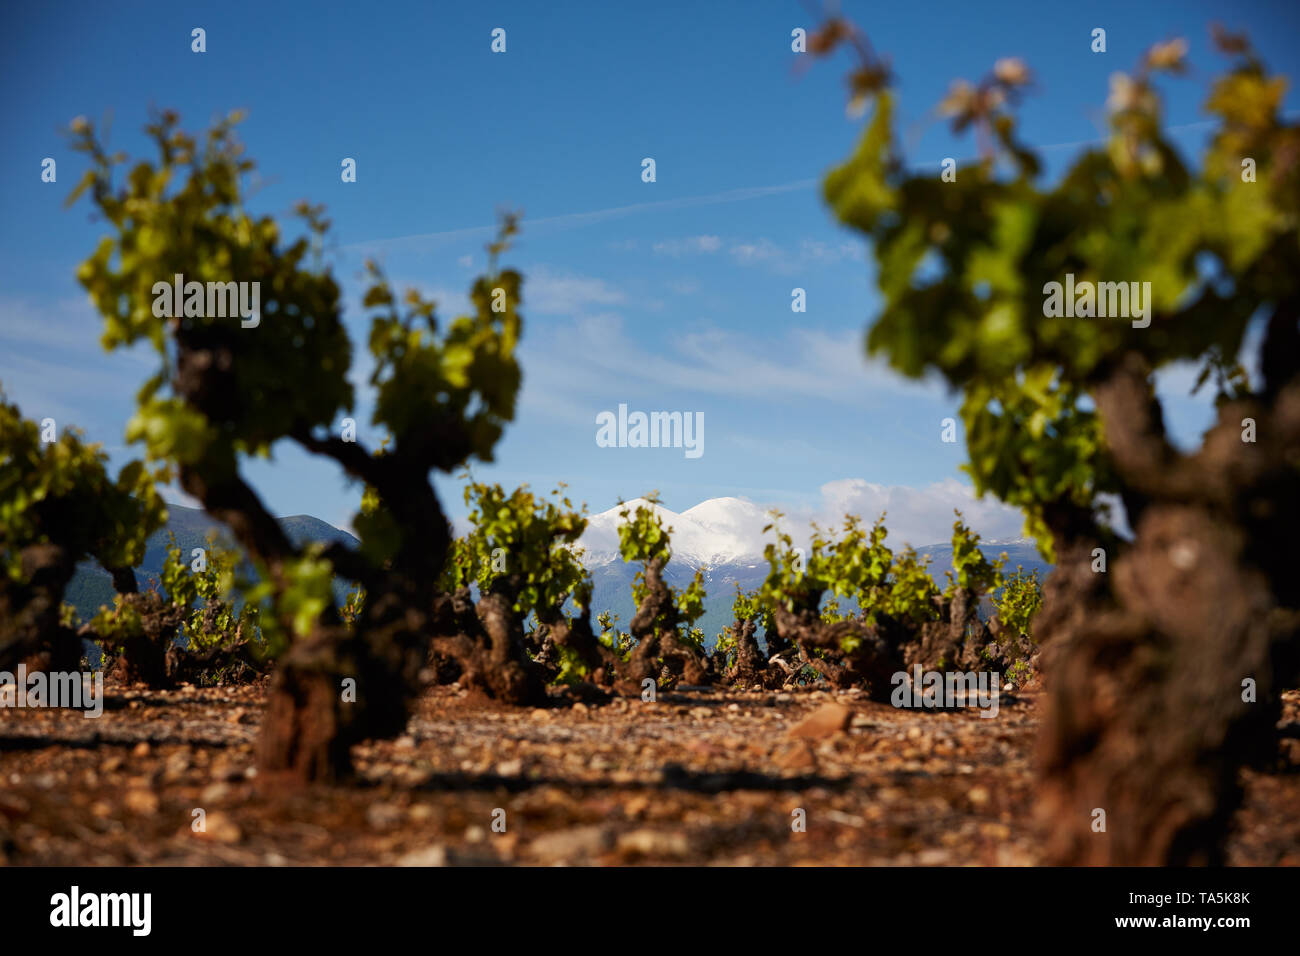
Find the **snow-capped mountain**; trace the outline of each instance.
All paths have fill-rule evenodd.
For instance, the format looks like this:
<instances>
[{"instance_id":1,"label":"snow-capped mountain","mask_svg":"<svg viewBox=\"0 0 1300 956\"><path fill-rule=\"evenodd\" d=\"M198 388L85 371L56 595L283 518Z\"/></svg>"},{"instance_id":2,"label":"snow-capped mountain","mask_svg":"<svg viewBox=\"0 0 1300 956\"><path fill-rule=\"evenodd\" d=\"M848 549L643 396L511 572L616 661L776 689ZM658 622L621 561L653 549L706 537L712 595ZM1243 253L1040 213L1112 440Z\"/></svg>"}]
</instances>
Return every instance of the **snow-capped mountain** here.
<instances>
[{"instance_id":1,"label":"snow-capped mountain","mask_svg":"<svg viewBox=\"0 0 1300 956\"><path fill-rule=\"evenodd\" d=\"M638 498L590 517L587 528L577 544L584 549L583 562L590 569L621 561L618 549L618 528L625 521L620 515L626 511L629 515L641 506L651 507L671 533L672 565L694 569L765 564L763 553L767 544L775 540L775 533L762 530L772 522L769 510L742 498L721 497L706 500L680 513ZM1042 564L1032 538L984 538L980 547L995 557L1003 550L1007 550L1012 568L1018 560L1033 566ZM806 520L785 518L781 526L794 537L796 545L806 545L810 529ZM951 554L951 546L946 542L917 547L918 553L934 555L936 562ZM833 537L840 531L837 521L823 524ZM892 533L886 542L896 551L903 546Z\"/></svg>"},{"instance_id":2,"label":"snow-capped mountain","mask_svg":"<svg viewBox=\"0 0 1300 956\"><path fill-rule=\"evenodd\" d=\"M698 623L710 645L721 630L732 623L731 609L737 585L746 592L760 586L769 569L762 552L767 543L776 540L772 531L762 532L771 520L766 508L737 497L712 498L679 513L657 505L651 506L670 532L672 556L664 575L668 583L678 588L688 585L697 570L703 568L706 592L705 613ZM588 526L578 543L585 551L582 559L592 576L594 609L614 611L623 630L634 612L630 585L640 566L623 562L618 551L618 528L623 521L620 511L634 512L639 505L649 505L644 499L636 499L589 518ZM1051 568L1040 556L1034 543L1027 539L981 541L981 550L992 560L1004 552L1008 555L1007 572L1022 564L1026 571L1037 568L1043 576ZM951 568L952 547L946 542L916 548L919 554L930 558L930 574L941 587L946 583L944 572ZM807 530L806 523L788 519L782 524L799 545ZM901 544L890 539L889 546L898 550Z\"/></svg>"},{"instance_id":3,"label":"snow-capped mountain","mask_svg":"<svg viewBox=\"0 0 1300 956\"><path fill-rule=\"evenodd\" d=\"M732 497L708 499L680 514L658 505L650 506L671 531L672 561L691 568L761 562L764 545L771 535L763 535L762 528L771 521L765 510L749 501ZM629 514L648 502L643 499L636 499L591 517L579 545L585 549L584 562L590 569L621 559L618 552L618 527L624 522L619 513L627 509Z\"/></svg>"}]
</instances>

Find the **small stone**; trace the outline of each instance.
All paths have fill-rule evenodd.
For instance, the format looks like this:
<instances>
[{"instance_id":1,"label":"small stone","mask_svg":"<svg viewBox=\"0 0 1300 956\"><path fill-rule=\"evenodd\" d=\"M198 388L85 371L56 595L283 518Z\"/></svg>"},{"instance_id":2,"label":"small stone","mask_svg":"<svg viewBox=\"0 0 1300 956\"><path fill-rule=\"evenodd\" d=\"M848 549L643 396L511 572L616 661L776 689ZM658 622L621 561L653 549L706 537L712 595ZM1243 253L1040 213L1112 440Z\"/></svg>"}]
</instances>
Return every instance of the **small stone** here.
<instances>
[{"instance_id":1,"label":"small stone","mask_svg":"<svg viewBox=\"0 0 1300 956\"><path fill-rule=\"evenodd\" d=\"M243 778L243 771L237 767L226 757L220 757L212 763L210 772L213 781L226 781L233 782Z\"/></svg>"},{"instance_id":2,"label":"small stone","mask_svg":"<svg viewBox=\"0 0 1300 956\"><path fill-rule=\"evenodd\" d=\"M967 794L968 798L972 805L979 807L986 805L990 799L989 791L984 786L975 786Z\"/></svg>"},{"instance_id":3,"label":"small stone","mask_svg":"<svg viewBox=\"0 0 1300 956\"><path fill-rule=\"evenodd\" d=\"M206 815L205 830L194 832L195 837L225 844L235 844L240 842L243 837L242 830L229 814L219 811L214 811Z\"/></svg>"},{"instance_id":4,"label":"small stone","mask_svg":"<svg viewBox=\"0 0 1300 956\"><path fill-rule=\"evenodd\" d=\"M160 804L157 794L150 790L142 789L132 789L125 792L124 803L127 809L135 813L143 815L152 815L158 811Z\"/></svg>"},{"instance_id":5,"label":"small stone","mask_svg":"<svg viewBox=\"0 0 1300 956\"><path fill-rule=\"evenodd\" d=\"M828 737L845 731L854 713L846 706L836 703L827 703L820 707L788 732L789 737L815 739Z\"/></svg>"},{"instance_id":6,"label":"small stone","mask_svg":"<svg viewBox=\"0 0 1300 956\"><path fill-rule=\"evenodd\" d=\"M629 800L624 807L624 815L630 819L637 817L646 812L650 806L650 802L649 798L643 795L638 795Z\"/></svg>"},{"instance_id":7,"label":"small stone","mask_svg":"<svg viewBox=\"0 0 1300 956\"><path fill-rule=\"evenodd\" d=\"M811 770L816 768L816 758L810 746L805 743L793 743L786 746L780 750L774 755L773 762L778 769L789 770Z\"/></svg>"},{"instance_id":8,"label":"small stone","mask_svg":"<svg viewBox=\"0 0 1300 956\"><path fill-rule=\"evenodd\" d=\"M675 832L666 832L648 829L642 829L619 835L617 842L617 852L625 858L646 857L680 859L690 856L690 843L683 834Z\"/></svg>"},{"instance_id":9,"label":"small stone","mask_svg":"<svg viewBox=\"0 0 1300 956\"><path fill-rule=\"evenodd\" d=\"M533 840L529 847L531 854L541 860L548 862L561 862L600 854L610 849L614 842L611 831L607 827L594 825L573 828L543 835Z\"/></svg>"},{"instance_id":10,"label":"small stone","mask_svg":"<svg viewBox=\"0 0 1300 956\"><path fill-rule=\"evenodd\" d=\"M860 828L866 824L862 817L857 816L833 809L822 811L822 816L831 821L845 825Z\"/></svg>"},{"instance_id":11,"label":"small stone","mask_svg":"<svg viewBox=\"0 0 1300 956\"><path fill-rule=\"evenodd\" d=\"M200 796L201 802L206 805L219 804L224 802L228 799L231 792L229 785L223 782L217 782L210 785L203 790Z\"/></svg>"},{"instance_id":12,"label":"small stone","mask_svg":"<svg viewBox=\"0 0 1300 956\"><path fill-rule=\"evenodd\" d=\"M496 767L496 772L498 776L505 777L515 777L521 775L523 771L523 761L520 759L514 759L500 762Z\"/></svg>"},{"instance_id":13,"label":"small stone","mask_svg":"<svg viewBox=\"0 0 1300 956\"><path fill-rule=\"evenodd\" d=\"M434 845L422 849L411 851L399 858L396 862L396 866L409 867L445 867L448 863L448 856L446 848L441 845Z\"/></svg>"},{"instance_id":14,"label":"small stone","mask_svg":"<svg viewBox=\"0 0 1300 956\"><path fill-rule=\"evenodd\" d=\"M701 720L710 718L712 715L712 710L707 707L698 707L690 709L691 716Z\"/></svg>"},{"instance_id":15,"label":"small stone","mask_svg":"<svg viewBox=\"0 0 1300 956\"><path fill-rule=\"evenodd\" d=\"M136 758L141 758L148 757L151 751L150 744L146 741L140 741L134 748L131 755Z\"/></svg>"},{"instance_id":16,"label":"small stone","mask_svg":"<svg viewBox=\"0 0 1300 956\"><path fill-rule=\"evenodd\" d=\"M190 759L187 753L179 752L169 757L166 762L163 775L164 782L175 783L183 779L190 767Z\"/></svg>"},{"instance_id":17,"label":"small stone","mask_svg":"<svg viewBox=\"0 0 1300 956\"><path fill-rule=\"evenodd\" d=\"M405 815L401 809L392 804L386 803L373 803L368 808L366 812L367 821L371 827L378 829L384 829L397 824L401 822Z\"/></svg>"},{"instance_id":18,"label":"small stone","mask_svg":"<svg viewBox=\"0 0 1300 956\"><path fill-rule=\"evenodd\" d=\"M16 794L0 792L0 815L13 820L26 815L30 810L30 803Z\"/></svg>"}]
</instances>

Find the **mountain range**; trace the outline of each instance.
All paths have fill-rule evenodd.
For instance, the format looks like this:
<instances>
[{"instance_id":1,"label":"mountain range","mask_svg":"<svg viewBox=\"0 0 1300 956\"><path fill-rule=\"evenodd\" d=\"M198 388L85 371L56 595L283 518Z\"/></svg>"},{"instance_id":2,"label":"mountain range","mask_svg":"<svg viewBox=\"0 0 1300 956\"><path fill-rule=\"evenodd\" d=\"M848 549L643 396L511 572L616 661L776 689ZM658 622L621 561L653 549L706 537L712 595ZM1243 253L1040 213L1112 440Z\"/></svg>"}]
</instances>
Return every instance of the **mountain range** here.
<instances>
[{"instance_id":1,"label":"mountain range","mask_svg":"<svg viewBox=\"0 0 1300 956\"><path fill-rule=\"evenodd\" d=\"M173 535L184 559L188 562L193 548L206 547L209 533L215 533L219 544L228 548L233 547L233 539L227 528L201 510L168 503L168 522L147 539L145 556L135 572L138 585L144 590L159 579L169 546L169 533ZM110 575L93 562L83 562L79 566L65 595L65 601L76 608L82 620L87 620L95 614L101 605L112 604L114 593ZM310 515L296 515L276 519L295 546L310 541L341 542L354 548L360 543L353 535ZM336 598L340 604L345 601L348 588L347 582L336 580L334 589Z\"/></svg>"},{"instance_id":2,"label":"mountain range","mask_svg":"<svg viewBox=\"0 0 1300 956\"><path fill-rule=\"evenodd\" d=\"M745 592L761 585L768 571L762 548L775 537L762 529L772 521L768 511L742 498L712 498L680 513L649 504L671 530L672 557L664 573L668 584L684 588L702 568L706 590L705 613L697 623L710 645L732 621L731 608L737 584ZM619 628L626 629L634 612L630 585L639 568L622 560L617 547L621 510L648 503L641 498L589 517L588 526L578 543L583 550L582 559L593 580L593 611L611 610L617 616ZM201 510L170 504L167 524L148 539L145 557L135 574L142 588L158 578L166 555L170 531L187 560L192 548L204 546L211 531L228 547L231 541L228 530ZM93 615L101 604L112 603L113 591L109 575L90 562L80 565L65 599L76 608L84 621ZM277 519L295 545L310 541L340 542L353 548L359 543L353 535L310 515L295 515ZM1039 569L1041 577L1051 570L1031 540L983 541L980 549L991 558L1007 553L1007 568ZM943 586L945 570L951 569L952 545L945 543L917 547L918 554L930 556L932 577ZM345 600L349 582L335 580L335 596L340 604ZM801 529L791 525L788 529L798 544Z\"/></svg>"},{"instance_id":3,"label":"mountain range","mask_svg":"<svg viewBox=\"0 0 1300 956\"><path fill-rule=\"evenodd\" d=\"M705 613L696 623L703 631L709 646L733 620L731 609L737 585L746 592L761 585L769 569L762 552L767 543L776 539L771 531L762 531L772 520L767 510L744 499L725 497L710 499L680 513L637 499L590 517L587 528L578 543L584 550L583 561L593 580L593 606L596 611L608 609L618 616L618 626L625 630L635 610L631 596L631 583L639 567L623 562L618 551L618 529L624 507L631 511L642 505L652 508L666 527L671 527L672 556L665 570L665 581L678 588L688 585L698 569L703 569L706 592ZM1005 552L1007 572L1021 565L1027 573L1037 568L1041 580L1051 569L1030 538L1005 541L981 541L981 551L992 561ZM946 584L945 571L952 570L952 547L949 542L916 547L919 556L930 558L930 573L941 588ZM790 521L781 525L799 545L806 529ZM888 545L896 550L902 545L888 540Z\"/></svg>"}]
</instances>

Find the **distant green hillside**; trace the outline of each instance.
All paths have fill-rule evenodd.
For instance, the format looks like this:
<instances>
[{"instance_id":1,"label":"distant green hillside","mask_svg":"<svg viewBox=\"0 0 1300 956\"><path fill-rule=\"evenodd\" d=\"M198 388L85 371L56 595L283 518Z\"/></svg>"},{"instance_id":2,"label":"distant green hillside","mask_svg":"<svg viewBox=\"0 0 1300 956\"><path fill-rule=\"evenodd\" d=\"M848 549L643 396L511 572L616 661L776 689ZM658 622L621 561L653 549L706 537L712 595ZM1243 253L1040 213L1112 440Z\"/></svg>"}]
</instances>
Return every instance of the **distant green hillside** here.
<instances>
[{"instance_id":1,"label":"distant green hillside","mask_svg":"<svg viewBox=\"0 0 1300 956\"><path fill-rule=\"evenodd\" d=\"M174 534L183 556L188 560L192 549L206 546L208 534L214 530L222 547L233 547L233 537L227 528L201 510L168 504L169 516L165 526L148 539L144 560L134 573L141 588L146 588L159 578L166 555L169 532ZM112 603L114 593L109 575L93 563L83 563L78 569L66 593L65 601L75 607L83 620L93 616L100 606ZM299 545L309 541L341 542L351 548L360 545L355 537L317 518L307 515L296 515L277 519L290 540ZM349 582L335 580L335 595L340 604L345 600Z\"/></svg>"}]
</instances>

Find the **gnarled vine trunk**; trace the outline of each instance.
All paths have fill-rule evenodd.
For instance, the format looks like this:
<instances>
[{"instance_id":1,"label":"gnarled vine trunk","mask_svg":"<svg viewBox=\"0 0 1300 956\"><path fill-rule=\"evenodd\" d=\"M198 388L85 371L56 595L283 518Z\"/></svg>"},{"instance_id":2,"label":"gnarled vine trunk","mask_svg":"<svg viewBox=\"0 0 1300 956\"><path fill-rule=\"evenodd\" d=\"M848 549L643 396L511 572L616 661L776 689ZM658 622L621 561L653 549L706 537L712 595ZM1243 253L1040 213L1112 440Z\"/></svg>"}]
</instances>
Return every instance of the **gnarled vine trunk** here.
<instances>
[{"instance_id":1,"label":"gnarled vine trunk","mask_svg":"<svg viewBox=\"0 0 1300 956\"><path fill-rule=\"evenodd\" d=\"M437 616L436 634L430 644L433 654L448 657L458 665L460 680L464 686L473 687L504 703L515 705L544 703L547 698L542 668L529 657L521 615L513 609L518 582L508 575L494 582L492 589L475 604L467 587L454 594L440 597L442 604Z\"/></svg>"},{"instance_id":2,"label":"gnarled vine trunk","mask_svg":"<svg viewBox=\"0 0 1300 956\"><path fill-rule=\"evenodd\" d=\"M807 663L827 682L837 688L865 687L873 700L884 701L889 699L894 674L903 670L903 636L891 621L875 625L853 618L832 622L822 621L814 601L811 606L791 610L777 604L773 616L776 628L781 637L798 647Z\"/></svg>"},{"instance_id":3,"label":"gnarled vine trunk","mask_svg":"<svg viewBox=\"0 0 1300 956\"><path fill-rule=\"evenodd\" d=\"M630 679L638 683L650 678L658 684L662 667L686 685L704 685L712 683L715 676L711 660L700 649L678 637L679 614L672 598L672 592L662 577L666 559L654 558L646 563L644 574L646 592L628 628L637 642L625 670Z\"/></svg>"},{"instance_id":4,"label":"gnarled vine trunk","mask_svg":"<svg viewBox=\"0 0 1300 956\"><path fill-rule=\"evenodd\" d=\"M780 672L775 673L768 656L764 653L756 638L757 622L753 617L742 620L736 620L731 627L735 645L735 663L723 674L724 678L745 687L758 686L763 687L780 686L787 676Z\"/></svg>"},{"instance_id":5,"label":"gnarled vine trunk","mask_svg":"<svg viewBox=\"0 0 1300 956\"><path fill-rule=\"evenodd\" d=\"M1143 360L1128 355L1095 392L1109 450L1128 491L1124 500L1136 533L1132 546L1109 549L1106 571L1094 570L1094 541L1079 533L1062 535L1057 569L1049 579L1037 631L1050 644L1043 658L1051 690L1042 739L1044 810L1051 828L1047 852L1057 862L1093 864L1213 864L1222 862L1231 819L1241 800L1239 769L1275 758L1281 690L1296 679L1300 617L1294 561L1300 518L1300 390L1294 352L1289 362L1265 359L1273 371L1262 395L1222 405L1218 423L1195 455L1180 455L1168 444ZM1293 310L1264 350L1295 339ZM1257 442L1242 441L1243 421L1255 419Z\"/></svg>"},{"instance_id":6,"label":"gnarled vine trunk","mask_svg":"<svg viewBox=\"0 0 1300 956\"><path fill-rule=\"evenodd\" d=\"M621 661L617 655L597 639L590 622L590 608L584 606L576 617L570 620L565 617L560 608L552 609L542 622L555 646L563 648L576 655L586 670L590 681L599 686L611 686L618 680Z\"/></svg>"},{"instance_id":7,"label":"gnarled vine trunk","mask_svg":"<svg viewBox=\"0 0 1300 956\"><path fill-rule=\"evenodd\" d=\"M64 592L75 571L75 563L66 549L54 544L35 544L24 548L21 553L23 583L6 580L0 581L0 670L11 670L33 655L42 654L47 660L51 670L74 670L80 658L80 642L68 636L60 625L60 606Z\"/></svg>"}]
</instances>

